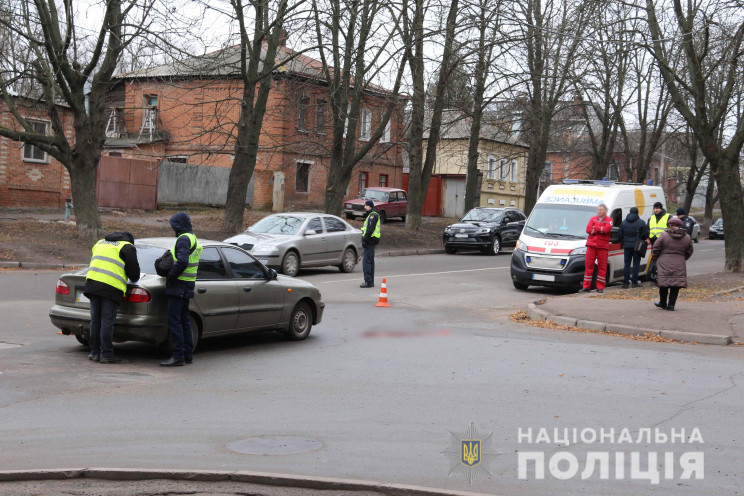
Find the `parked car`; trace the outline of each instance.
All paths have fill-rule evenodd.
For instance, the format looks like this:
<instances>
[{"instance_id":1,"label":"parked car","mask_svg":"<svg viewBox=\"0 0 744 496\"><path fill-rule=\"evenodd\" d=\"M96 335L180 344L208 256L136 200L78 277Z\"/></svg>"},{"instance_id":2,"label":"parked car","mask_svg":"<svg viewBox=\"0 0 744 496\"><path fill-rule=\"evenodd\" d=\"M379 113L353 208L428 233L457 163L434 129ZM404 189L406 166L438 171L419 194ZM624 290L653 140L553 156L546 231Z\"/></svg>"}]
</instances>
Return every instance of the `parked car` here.
<instances>
[{"instance_id":1,"label":"parked car","mask_svg":"<svg viewBox=\"0 0 744 496\"><path fill-rule=\"evenodd\" d=\"M708 235L709 239L724 239L724 234L723 221L721 217L710 226Z\"/></svg>"},{"instance_id":2,"label":"parked car","mask_svg":"<svg viewBox=\"0 0 744 496\"><path fill-rule=\"evenodd\" d=\"M395 188L379 187L364 189L358 199L350 200L344 202L344 212L347 219L353 219L357 217L365 217L366 213L364 209L364 205L367 200L372 200L375 205L375 209L379 212L382 222L391 217L398 217L405 222L407 210L407 195L404 190Z\"/></svg>"},{"instance_id":3,"label":"parked car","mask_svg":"<svg viewBox=\"0 0 744 496\"><path fill-rule=\"evenodd\" d=\"M327 266L336 266L343 272L353 272L362 251L361 242L361 232L340 218L332 215L313 213L283 213L270 215L262 219L242 233L223 241L238 246L249 252L265 265L278 270L285 275L295 277L301 268Z\"/></svg>"},{"instance_id":4,"label":"parked car","mask_svg":"<svg viewBox=\"0 0 744 496\"><path fill-rule=\"evenodd\" d=\"M284 332L290 340L301 340L307 338L313 325L321 323L324 308L319 289L308 282L277 275L276 271L266 267L245 251L229 244L211 241L200 241L203 249L198 268L194 300L190 307L191 324L195 346L202 338L251 331L276 330ZM155 274L154 261L174 245L174 238L145 238L135 242L142 275L136 284L129 284L117 315L114 333L114 342L139 341L152 343L166 348L170 347L167 320L167 302L165 294L165 279ZM55 303L50 312L50 321L66 335L74 335L81 344L88 345L90 324L89 301L83 293L87 269L62 275L57 283Z\"/></svg>"},{"instance_id":5,"label":"parked car","mask_svg":"<svg viewBox=\"0 0 744 496\"><path fill-rule=\"evenodd\" d=\"M459 222L446 227L443 234L443 242L446 254L454 254L460 249L478 249L484 253L498 255L504 246L515 246L525 224L526 216L521 210L514 208L503 208L477 207L466 213Z\"/></svg>"},{"instance_id":6,"label":"parked car","mask_svg":"<svg viewBox=\"0 0 744 496\"><path fill-rule=\"evenodd\" d=\"M691 239L696 243L700 242L699 241L700 225L693 216L689 216L695 223L693 227L693 231L691 237Z\"/></svg>"}]
</instances>

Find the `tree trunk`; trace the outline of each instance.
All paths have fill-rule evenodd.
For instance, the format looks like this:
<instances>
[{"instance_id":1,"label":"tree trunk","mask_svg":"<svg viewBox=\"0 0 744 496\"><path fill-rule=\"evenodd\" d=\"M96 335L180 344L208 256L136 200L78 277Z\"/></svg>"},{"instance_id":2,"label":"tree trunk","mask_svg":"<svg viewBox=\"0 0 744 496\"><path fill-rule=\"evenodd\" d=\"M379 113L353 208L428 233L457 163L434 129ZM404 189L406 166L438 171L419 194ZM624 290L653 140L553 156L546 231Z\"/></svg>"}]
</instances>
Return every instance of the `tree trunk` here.
<instances>
[{"instance_id":1,"label":"tree trunk","mask_svg":"<svg viewBox=\"0 0 744 496\"><path fill-rule=\"evenodd\" d=\"M714 196L715 194L715 180L713 174L709 172L708 177L708 183L706 189L705 203L704 218L704 224L706 228L711 226L713 222L713 212L716 199Z\"/></svg>"},{"instance_id":2,"label":"tree trunk","mask_svg":"<svg viewBox=\"0 0 744 496\"><path fill-rule=\"evenodd\" d=\"M330 166L327 179L327 186L325 192L325 212L329 214L340 216L342 215L344 197L351 179L351 172L352 168L348 168L349 173L345 174L345 168L338 166Z\"/></svg>"},{"instance_id":3,"label":"tree trunk","mask_svg":"<svg viewBox=\"0 0 744 496\"><path fill-rule=\"evenodd\" d=\"M246 149L251 148L247 144L249 140L248 133L248 126L241 124L239 128L236 143L236 153L229 175L224 220L224 231L235 233L243 231L243 224L247 193L247 188L254 171L256 160L256 153L247 153Z\"/></svg>"},{"instance_id":4,"label":"tree trunk","mask_svg":"<svg viewBox=\"0 0 744 496\"><path fill-rule=\"evenodd\" d=\"M547 132L545 132L546 127L541 124L537 126L533 126L530 136L530 147L527 161L524 211L528 216L536 203L538 198L538 190L541 176L544 168L547 155L547 145L549 138L549 123Z\"/></svg>"},{"instance_id":5,"label":"tree trunk","mask_svg":"<svg viewBox=\"0 0 744 496\"><path fill-rule=\"evenodd\" d=\"M725 270L733 272L740 272L744 270L744 195L742 194L741 179L737 157L731 158L727 157L722 160L714 172L719 194L722 217L725 227Z\"/></svg>"},{"instance_id":6,"label":"tree trunk","mask_svg":"<svg viewBox=\"0 0 744 496\"><path fill-rule=\"evenodd\" d=\"M98 159L92 157L80 156L72 163L70 171L71 188L76 224L80 232L91 242L97 241L102 236L102 226L96 198L96 171Z\"/></svg>"}]
</instances>

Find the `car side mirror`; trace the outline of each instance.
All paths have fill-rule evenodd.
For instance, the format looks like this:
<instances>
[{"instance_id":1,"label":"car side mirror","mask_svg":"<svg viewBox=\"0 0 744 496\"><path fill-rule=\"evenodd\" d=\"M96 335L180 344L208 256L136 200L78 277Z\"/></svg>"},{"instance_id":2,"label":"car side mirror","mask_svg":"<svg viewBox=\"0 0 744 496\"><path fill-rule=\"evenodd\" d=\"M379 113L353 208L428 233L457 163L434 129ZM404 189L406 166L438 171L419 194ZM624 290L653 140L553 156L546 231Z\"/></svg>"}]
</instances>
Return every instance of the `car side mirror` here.
<instances>
[{"instance_id":1,"label":"car side mirror","mask_svg":"<svg viewBox=\"0 0 744 496\"><path fill-rule=\"evenodd\" d=\"M269 280L276 280L278 276L277 270L270 268L268 270L268 276Z\"/></svg>"},{"instance_id":2,"label":"car side mirror","mask_svg":"<svg viewBox=\"0 0 744 496\"><path fill-rule=\"evenodd\" d=\"M610 243L619 243L620 241L620 228L618 227L612 227L610 235Z\"/></svg>"},{"instance_id":3,"label":"car side mirror","mask_svg":"<svg viewBox=\"0 0 744 496\"><path fill-rule=\"evenodd\" d=\"M307 230L304 233L305 236L310 236L315 235L318 233L314 230L311 229Z\"/></svg>"}]
</instances>

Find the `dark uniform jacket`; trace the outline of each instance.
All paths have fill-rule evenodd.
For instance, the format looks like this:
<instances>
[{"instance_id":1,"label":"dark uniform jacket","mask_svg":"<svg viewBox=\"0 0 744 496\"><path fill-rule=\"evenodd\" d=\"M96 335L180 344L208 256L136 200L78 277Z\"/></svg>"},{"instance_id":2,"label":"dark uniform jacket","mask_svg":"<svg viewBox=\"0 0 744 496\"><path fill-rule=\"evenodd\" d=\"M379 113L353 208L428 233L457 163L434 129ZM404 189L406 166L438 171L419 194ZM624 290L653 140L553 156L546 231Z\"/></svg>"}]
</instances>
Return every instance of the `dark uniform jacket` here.
<instances>
[{"instance_id":1,"label":"dark uniform jacket","mask_svg":"<svg viewBox=\"0 0 744 496\"><path fill-rule=\"evenodd\" d=\"M649 230L647 224L640 218L638 214L633 213L629 213L623 221L620 227L620 238L624 248L630 249L635 247L636 242L638 238L644 240L649 238Z\"/></svg>"},{"instance_id":2,"label":"dark uniform jacket","mask_svg":"<svg viewBox=\"0 0 744 496\"><path fill-rule=\"evenodd\" d=\"M184 236L177 239L175 246L175 251L176 259L170 272L166 278L166 295L170 296L193 297L193 291L195 287L195 282L191 281L185 281L178 279L182 272L188 267L189 259L192 249L190 241L188 237ZM170 220L170 224L177 236L186 233L192 233L192 225L189 216L183 212L177 212Z\"/></svg>"},{"instance_id":3,"label":"dark uniform jacket","mask_svg":"<svg viewBox=\"0 0 744 496\"><path fill-rule=\"evenodd\" d=\"M365 222L368 222L366 231L362 239L362 244L377 245L379 242L379 238L374 237L371 235L375 232L379 219L379 213L373 209L369 211L369 212L367 217L368 221L365 218Z\"/></svg>"}]
</instances>

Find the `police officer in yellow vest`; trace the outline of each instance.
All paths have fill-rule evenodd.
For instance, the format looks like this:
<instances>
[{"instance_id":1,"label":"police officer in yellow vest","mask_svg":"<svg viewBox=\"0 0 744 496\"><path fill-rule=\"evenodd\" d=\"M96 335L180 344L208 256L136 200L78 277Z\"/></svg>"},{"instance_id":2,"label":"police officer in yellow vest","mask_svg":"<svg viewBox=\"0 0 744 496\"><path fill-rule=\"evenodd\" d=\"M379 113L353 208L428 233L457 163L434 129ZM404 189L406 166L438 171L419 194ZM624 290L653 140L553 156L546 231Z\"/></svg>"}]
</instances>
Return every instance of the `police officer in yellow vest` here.
<instances>
[{"instance_id":1,"label":"police officer in yellow vest","mask_svg":"<svg viewBox=\"0 0 744 496\"><path fill-rule=\"evenodd\" d=\"M656 240L667 228L670 215L663 207L662 202L656 202L653 207L653 214L650 218L648 224L650 232L649 237L652 245Z\"/></svg>"},{"instance_id":2,"label":"police officer in yellow vest","mask_svg":"<svg viewBox=\"0 0 744 496\"><path fill-rule=\"evenodd\" d=\"M373 200L366 200L364 207L367 212L367 216L362 227L362 245L364 250L363 255L363 266L364 282L359 286L362 288L374 288L375 250L376 246L379 242L381 234L380 221L379 213L375 210Z\"/></svg>"},{"instance_id":3,"label":"police officer in yellow vest","mask_svg":"<svg viewBox=\"0 0 744 496\"><path fill-rule=\"evenodd\" d=\"M189 299L194 297L195 282L202 248L193 232L189 216L183 212L179 212L171 217L170 224L177 237L175 244L171 251L174 263L172 268L166 279L166 294L168 302L168 321L173 349L171 358L165 362L161 362L160 366L180 366L192 363L194 346L189 311Z\"/></svg>"},{"instance_id":4,"label":"police officer in yellow vest","mask_svg":"<svg viewBox=\"0 0 744 496\"><path fill-rule=\"evenodd\" d=\"M82 293L90 300L90 311L91 319L89 337L90 350L89 359L105 364L111 364L120 361L113 354L113 342L114 326L119 306L127 290L127 280L136 283L140 277L140 270L133 235L128 232L115 232L109 234L95 244L92 249L92 257L86 276L86 283Z\"/></svg>"}]
</instances>

